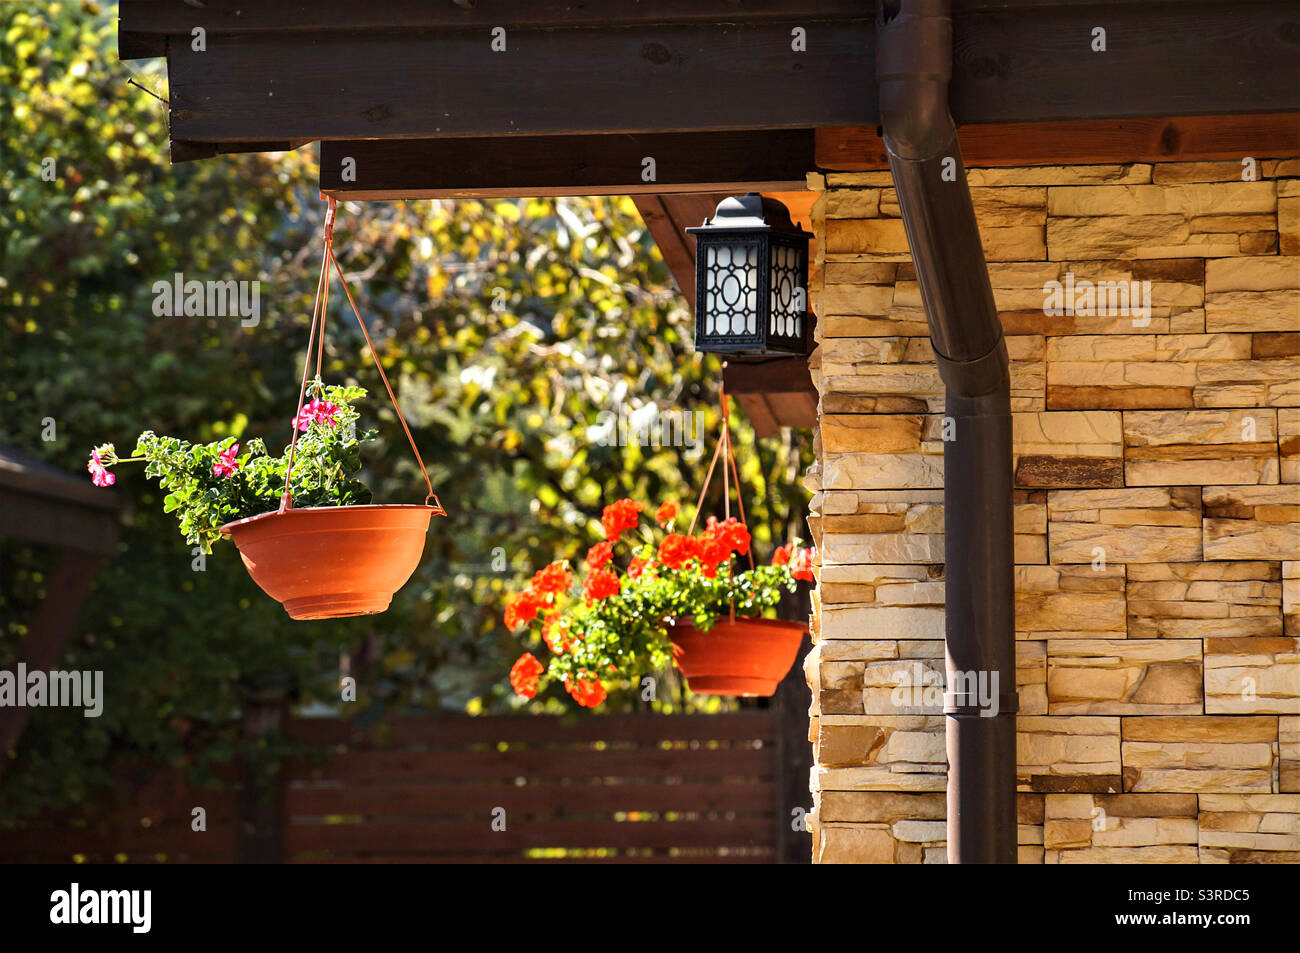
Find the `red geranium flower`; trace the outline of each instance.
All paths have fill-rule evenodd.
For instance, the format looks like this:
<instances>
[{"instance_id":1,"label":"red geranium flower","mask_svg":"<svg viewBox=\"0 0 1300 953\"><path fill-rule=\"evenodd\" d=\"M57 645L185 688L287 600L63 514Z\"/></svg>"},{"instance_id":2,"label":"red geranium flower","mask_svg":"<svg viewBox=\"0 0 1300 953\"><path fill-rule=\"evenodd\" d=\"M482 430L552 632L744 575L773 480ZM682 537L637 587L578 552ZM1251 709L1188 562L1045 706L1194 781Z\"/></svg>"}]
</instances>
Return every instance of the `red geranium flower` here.
<instances>
[{"instance_id":1,"label":"red geranium flower","mask_svg":"<svg viewBox=\"0 0 1300 953\"><path fill-rule=\"evenodd\" d=\"M666 524L674 520L678 512L678 506L676 502L669 501L662 504L658 509L656 513L656 521L662 525Z\"/></svg>"},{"instance_id":2,"label":"red geranium flower","mask_svg":"<svg viewBox=\"0 0 1300 953\"><path fill-rule=\"evenodd\" d=\"M508 628L512 630L535 619L538 613L545 604L545 599L530 588L525 590L514 597L508 602L504 620Z\"/></svg>"},{"instance_id":3,"label":"red geranium flower","mask_svg":"<svg viewBox=\"0 0 1300 953\"><path fill-rule=\"evenodd\" d=\"M781 566L786 565L789 561L794 547L794 543L787 543L777 548L774 553L772 559L771 564L775 566Z\"/></svg>"},{"instance_id":4,"label":"red geranium flower","mask_svg":"<svg viewBox=\"0 0 1300 953\"><path fill-rule=\"evenodd\" d=\"M586 558L586 562L589 568L595 570L604 567L612 557L614 543L606 541L595 544L589 549Z\"/></svg>"},{"instance_id":5,"label":"red geranium flower","mask_svg":"<svg viewBox=\"0 0 1300 953\"><path fill-rule=\"evenodd\" d=\"M661 542L658 552L658 559L667 568L676 570L682 568L691 560L699 557L699 545L696 539L680 534L670 534Z\"/></svg>"},{"instance_id":6,"label":"red geranium flower","mask_svg":"<svg viewBox=\"0 0 1300 953\"><path fill-rule=\"evenodd\" d=\"M606 506L603 510L601 519L607 540L616 540L623 531L636 527L639 520L639 514L643 505L630 499L626 498Z\"/></svg>"},{"instance_id":7,"label":"red geranium flower","mask_svg":"<svg viewBox=\"0 0 1300 953\"><path fill-rule=\"evenodd\" d=\"M789 560L793 578L811 582L815 581L813 570L813 562L815 555L815 549L799 549L793 553Z\"/></svg>"},{"instance_id":8,"label":"red geranium flower","mask_svg":"<svg viewBox=\"0 0 1300 953\"><path fill-rule=\"evenodd\" d=\"M604 599L619 592L620 586L619 576L604 568L591 571L583 585L588 605L597 600Z\"/></svg>"},{"instance_id":9,"label":"red geranium flower","mask_svg":"<svg viewBox=\"0 0 1300 953\"><path fill-rule=\"evenodd\" d=\"M589 673L583 672L580 677L566 681L565 687L569 694L583 707L594 708L603 702L607 696L605 688L599 680L591 677Z\"/></svg>"},{"instance_id":10,"label":"red geranium flower","mask_svg":"<svg viewBox=\"0 0 1300 953\"><path fill-rule=\"evenodd\" d=\"M538 689L539 678L544 669L540 662L530 653L524 653L515 662L510 672L510 683L517 694L528 699L534 698Z\"/></svg>"},{"instance_id":11,"label":"red geranium flower","mask_svg":"<svg viewBox=\"0 0 1300 953\"><path fill-rule=\"evenodd\" d=\"M639 579L642 574L649 563L648 561L639 557L635 557L631 561L628 567L627 574L633 579Z\"/></svg>"},{"instance_id":12,"label":"red geranium flower","mask_svg":"<svg viewBox=\"0 0 1300 953\"><path fill-rule=\"evenodd\" d=\"M572 581L572 575L562 562L553 562L535 573L531 581L531 587L540 593L561 593L568 589Z\"/></svg>"},{"instance_id":13,"label":"red geranium flower","mask_svg":"<svg viewBox=\"0 0 1300 953\"><path fill-rule=\"evenodd\" d=\"M741 523L734 517L729 517L721 523L717 522L716 517L709 517L704 535L711 535L726 545L729 553L748 554L751 537L746 525Z\"/></svg>"},{"instance_id":14,"label":"red geranium flower","mask_svg":"<svg viewBox=\"0 0 1300 953\"><path fill-rule=\"evenodd\" d=\"M731 557L731 549L726 539L719 534L711 530L707 530L700 537L698 541L698 557L702 566L707 568L716 566Z\"/></svg>"}]
</instances>

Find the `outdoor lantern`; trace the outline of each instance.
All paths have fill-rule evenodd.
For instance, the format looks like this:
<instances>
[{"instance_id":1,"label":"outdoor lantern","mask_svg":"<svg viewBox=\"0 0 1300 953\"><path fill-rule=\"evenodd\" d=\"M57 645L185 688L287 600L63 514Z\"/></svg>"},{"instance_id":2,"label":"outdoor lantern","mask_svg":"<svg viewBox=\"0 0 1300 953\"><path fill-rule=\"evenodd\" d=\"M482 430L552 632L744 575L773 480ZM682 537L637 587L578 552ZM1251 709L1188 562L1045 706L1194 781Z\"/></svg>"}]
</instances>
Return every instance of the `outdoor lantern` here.
<instances>
[{"instance_id":1,"label":"outdoor lantern","mask_svg":"<svg viewBox=\"0 0 1300 953\"><path fill-rule=\"evenodd\" d=\"M696 350L744 355L807 354L809 341L807 306L808 247L811 236L792 222L787 208L778 201L753 193L724 199L702 226L685 229L696 236Z\"/></svg>"}]
</instances>

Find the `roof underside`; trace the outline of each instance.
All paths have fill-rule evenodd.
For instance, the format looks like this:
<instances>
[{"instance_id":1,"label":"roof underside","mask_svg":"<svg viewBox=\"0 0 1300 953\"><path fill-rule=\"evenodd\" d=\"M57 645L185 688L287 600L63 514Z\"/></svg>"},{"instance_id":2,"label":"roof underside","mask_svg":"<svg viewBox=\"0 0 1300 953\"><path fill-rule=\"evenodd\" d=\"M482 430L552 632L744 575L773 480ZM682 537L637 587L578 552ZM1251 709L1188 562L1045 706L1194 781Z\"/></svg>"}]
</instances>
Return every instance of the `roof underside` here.
<instances>
[{"instance_id":1,"label":"roof underside","mask_svg":"<svg viewBox=\"0 0 1300 953\"><path fill-rule=\"evenodd\" d=\"M804 188L808 171L885 168L877 127L874 6L869 0L645 0L592 4L563 0L257 0L120 0L119 52L122 59L167 56L172 159L181 162L228 153L283 150L321 139L321 191L350 199L407 199L504 195L632 194L688 301L693 301L694 258L682 228L699 224L723 195L740 191L787 192ZM1274 0L953 0L954 55L951 103L967 165L1018 165L1278 156L1300 154L1300 117L1294 65L1300 50L1300 9ZM733 365L726 380L760 433L814 422L817 398L802 358ZM801 199L784 195L797 216Z\"/></svg>"}]
</instances>

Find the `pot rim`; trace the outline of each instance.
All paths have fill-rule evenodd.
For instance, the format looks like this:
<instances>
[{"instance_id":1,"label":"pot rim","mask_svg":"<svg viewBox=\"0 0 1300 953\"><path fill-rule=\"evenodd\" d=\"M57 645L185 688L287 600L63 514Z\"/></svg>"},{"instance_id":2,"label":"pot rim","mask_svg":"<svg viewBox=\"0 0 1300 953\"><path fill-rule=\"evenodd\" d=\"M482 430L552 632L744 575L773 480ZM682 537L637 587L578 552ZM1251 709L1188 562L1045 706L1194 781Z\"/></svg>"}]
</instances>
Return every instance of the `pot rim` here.
<instances>
[{"instance_id":1,"label":"pot rim","mask_svg":"<svg viewBox=\"0 0 1300 953\"><path fill-rule=\"evenodd\" d=\"M230 522L221 526L218 531L224 536L231 536L233 529L274 517L289 516L296 513L315 513L329 511L335 511L412 510L426 510L438 513L440 508L425 504L356 504L358 505L315 507L292 507L282 512L277 509Z\"/></svg>"},{"instance_id":2,"label":"pot rim","mask_svg":"<svg viewBox=\"0 0 1300 953\"><path fill-rule=\"evenodd\" d=\"M668 628L670 636L675 629L690 629L706 637L716 631L720 626L738 624L752 625L756 624L776 628L797 628L804 631L808 631L808 623L778 618L771 618L737 615L734 624L729 616L720 615L713 627L706 631L698 629L691 621L686 621L675 623Z\"/></svg>"}]
</instances>

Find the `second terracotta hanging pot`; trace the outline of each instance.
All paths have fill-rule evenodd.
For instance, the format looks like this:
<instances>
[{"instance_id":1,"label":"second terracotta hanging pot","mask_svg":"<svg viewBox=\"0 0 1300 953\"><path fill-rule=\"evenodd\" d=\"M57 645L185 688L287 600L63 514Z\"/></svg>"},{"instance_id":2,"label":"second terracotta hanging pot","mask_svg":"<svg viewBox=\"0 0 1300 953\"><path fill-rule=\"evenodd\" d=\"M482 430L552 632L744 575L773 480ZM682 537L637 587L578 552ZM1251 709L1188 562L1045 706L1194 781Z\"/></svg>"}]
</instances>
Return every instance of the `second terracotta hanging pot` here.
<instances>
[{"instance_id":1,"label":"second terracotta hanging pot","mask_svg":"<svg viewBox=\"0 0 1300 953\"><path fill-rule=\"evenodd\" d=\"M387 609L395 592L409 579L420 561L432 515L445 515L440 506L416 505L362 505L292 509L267 513L226 524L220 531L232 538L252 579L270 596L283 604L290 617L297 620L327 619L378 613Z\"/></svg>"},{"instance_id":2,"label":"second terracotta hanging pot","mask_svg":"<svg viewBox=\"0 0 1300 953\"><path fill-rule=\"evenodd\" d=\"M771 696L794 663L808 626L803 623L782 620L738 617L733 621L724 616L706 633L688 624L673 625L668 630L676 666L687 679L692 693L729 696Z\"/></svg>"}]
</instances>

